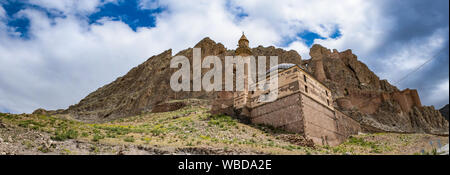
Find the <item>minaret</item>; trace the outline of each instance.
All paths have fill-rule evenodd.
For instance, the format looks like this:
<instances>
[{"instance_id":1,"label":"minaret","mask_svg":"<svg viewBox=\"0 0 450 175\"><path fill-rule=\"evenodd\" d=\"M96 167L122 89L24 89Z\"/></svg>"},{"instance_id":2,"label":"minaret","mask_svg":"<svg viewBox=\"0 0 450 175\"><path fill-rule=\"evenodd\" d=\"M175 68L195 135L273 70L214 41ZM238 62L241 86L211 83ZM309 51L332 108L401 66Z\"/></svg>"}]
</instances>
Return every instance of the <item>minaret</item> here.
<instances>
[{"instance_id":1,"label":"minaret","mask_svg":"<svg viewBox=\"0 0 450 175\"><path fill-rule=\"evenodd\" d=\"M237 47L235 54L236 52L236 56L240 56L244 57L252 55L251 49L250 49L249 45L249 41L244 34L244 32L238 42L238 49Z\"/></svg>"},{"instance_id":2,"label":"minaret","mask_svg":"<svg viewBox=\"0 0 450 175\"><path fill-rule=\"evenodd\" d=\"M244 91L223 91L217 92L216 99L212 103L212 107L211 114L221 114L234 115L236 114L233 108L240 109L240 112L238 112L238 115L245 116L251 115L246 107L248 99L248 80L247 82L248 74L248 68L244 68ZM243 33L238 42L238 47L235 52L235 56L240 56L244 59L248 59L248 55L249 56L253 55L249 46L249 41ZM233 83L235 88L235 79L233 76ZM234 75L237 72L233 72Z\"/></svg>"},{"instance_id":3,"label":"minaret","mask_svg":"<svg viewBox=\"0 0 450 175\"><path fill-rule=\"evenodd\" d=\"M250 67L251 66L247 65L245 66L244 67L244 78L243 76L244 82L244 90L242 91L236 91L234 97L234 105L236 109L241 109L240 115L243 116L250 116L250 113L249 108L247 108L250 96L248 86L249 82L251 85L251 81L248 80L248 75L251 71L250 72ZM249 41L246 37L244 32L238 42L238 47L235 52L235 56L241 56L245 63L247 60L244 59L250 59L249 55L250 56L252 56L252 52L249 46Z\"/></svg>"}]
</instances>

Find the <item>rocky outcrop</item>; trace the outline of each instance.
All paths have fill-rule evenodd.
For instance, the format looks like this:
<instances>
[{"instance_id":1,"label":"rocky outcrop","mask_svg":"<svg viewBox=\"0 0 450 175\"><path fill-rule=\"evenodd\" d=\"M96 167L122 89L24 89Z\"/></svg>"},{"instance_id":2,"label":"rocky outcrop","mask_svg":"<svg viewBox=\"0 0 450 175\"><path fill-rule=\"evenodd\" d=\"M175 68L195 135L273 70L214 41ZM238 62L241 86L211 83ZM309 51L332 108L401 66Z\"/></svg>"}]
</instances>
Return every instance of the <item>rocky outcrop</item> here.
<instances>
[{"instance_id":1,"label":"rocky outcrop","mask_svg":"<svg viewBox=\"0 0 450 175\"><path fill-rule=\"evenodd\" d=\"M422 106L417 90L407 89L401 91L391 84L386 80L381 80L363 63L358 60L351 50L340 52L336 50L332 51L319 45L314 45L310 50L311 59L303 62L307 70L317 77L323 83L331 89L335 100L335 107L341 110L345 113L361 123L367 131L414 132L423 132L437 134L448 134L448 124L439 112L432 107Z\"/></svg>"},{"instance_id":2,"label":"rocky outcrop","mask_svg":"<svg viewBox=\"0 0 450 175\"><path fill-rule=\"evenodd\" d=\"M116 79L115 81L96 90L83 99L77 104L71 106L64 112L68 113L78 119L86 121L103 121L130 116L137 115L143 112L150 112L157 105L169 100L194 98L205 99L214 99L219 95L215 92L207 92L203 91L195 92L176 92L170 89L170 78L173 73L179 69L170 69L170 61L173 56L171 50L167 50L160 54L152 57L140 65L132 69L125 75ZM201 55L202 59L210 55L218 56L224 64L224 56L234 56L235 50L227 50L221 43L217 43L209 38L207 36L194 46L194 48L201 48ZM279 57L279 62L289 62L299 64L301 63L301 57L295 50L287 51L273 47L264 47L260 46L252 49L253 56L265 56L270 55ZM193 48L188 48L176 54L186 56L192 65L193 59ZM202 69L202 77L208 70ZM269 69L269 62L267 62L267 69Z\"/></svg>"},{"instance_id":3,"label":"rocky outcrop","mask_svg":"<svg viewBox=\"0 0 450 175\"><path fill-rule=\"evenodd\" d=\"M68 113L81 120L96 121L104 119L110 119L138 114L142 111L149 111L151 110L150 106L157 104L164 101L167 95L167 93L162 89L169 89L169 79L165 78L170 75L169 62L172 55L172 50L168 50L160 54L152 57L142 64L130 70L125 76L117 78L114 82L104 86L93 92L83 99L77 104L69 107L67 110Z\"/></svg>"},{"instance_id":4,"label":"rocky outcrop","mask_svg":"<svg viewBox=\"0 0 450 175\"><path fill-rule=\"evenodd\" d=\"M60 114L64 114L64 110L63 109L53 110L46 110L42 108L39 108L35 110L35 112L34 110L32 114L41 115L51 115Z\"/></svg>"},{"instance_id":5,"label":"rocky outcrop","mask_svg":"<svg viewBox=\"0 0 450 175\"><path fill-rule=\"evenodd\" d=\"M314 45L310 52L311 60L314 63L311 63L315 66L314 69L314 75L316 79L322 82L326 80L326 76L324 70L323 63L324 57L325 57L328 50L324 49L326 48L321 47L318 45Z\"/></svg>"},{"instance_id":6,"label":"rocky outcrop","mask_svg":"<svg viewBox=\"0 0 450 175\"><path fill-rule=\"evenodd\" d=\"M40 109L36 109L35 112L34 110L32 114L40 115L44 115L48 114L48 111L42 108L38 108Z\"/></svg>"},{"instance_id":7,"label":"rocky outcrop","mask_svg":"<svg viewBox=\"0 0 450 175\"><path fill-rule=\"evenodd\" d=\"M446 105L439 110L444 118L448 121L449 119L449 109L450 107L448 103L447 105Z\"/></svg>"},{"instance_id":8,"label":"rocky outcrop","mask_svg":"<svg viewBox=\"0 0 450 175\"><path fill-rule=\"evenodd\" d=\"M299 54L295 51L286 51L272 46L268 47L259 46L251 49L251 54L255 56L278 56L279 63L292 63L301 65L319 80L330 88L335 102L334 106L345 114L360 122L366 131L417 132L422 132L438 134L448 134L448 122L432 107L422 106L417 91L408 89L401 91L386 80L381 80L363 63L358 60L351 50L340 52L336 50L332 51L319 45L314 45L311 49L311 60L302 60ZM71 106L66 110L59 113L67 113L78 119L86 121L101 121L130 116L137 115L143 112L151 112L156 106L161 105L170 100L195 98L211 100L211 106L221 106L220 108L225 110L233 104L227 98L231 98L230 94L200 91L196 92L175 92L170 89L170 77L177 69L168 68L172 57L172 50L168 50L158 55L153 56L140 65L132 69L125 75L91 93L77 104ZM206 37L193 47L201 49L201 58L211 55L217 56L224 62L224 56L234 56L236 51L226 49L221 43L217 43ZM192 65L193 55L193 48L188 48L176 54L186 56ZM208 70L202 69L201 74L205 74ZM266 69L269 69L269 62L267 61ZM223 98L223 101L213 99ZM225 111L215 111L221 113Z\"/></svg>"},{"instance_id":9,"label":"rocky outcrop","mask_svg":"<svg viewBox=\"0 0 450 175\"><path fill-rule=\"evenodd\" d=\"M186 106L186 104L182 102L174 102L172 103L167 103L159 104L154 107L153 106L152 112L155 113L166 112L175 111L182 108Z\"/></svg>"}]
</instances>

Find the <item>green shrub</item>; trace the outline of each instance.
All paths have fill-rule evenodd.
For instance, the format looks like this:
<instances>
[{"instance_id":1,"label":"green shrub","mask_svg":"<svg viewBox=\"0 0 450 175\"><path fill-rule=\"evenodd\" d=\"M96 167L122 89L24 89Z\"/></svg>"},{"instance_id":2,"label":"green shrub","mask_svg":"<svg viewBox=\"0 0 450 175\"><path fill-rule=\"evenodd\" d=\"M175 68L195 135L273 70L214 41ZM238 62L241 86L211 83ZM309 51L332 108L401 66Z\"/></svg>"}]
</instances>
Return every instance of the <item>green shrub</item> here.
<instances>
[{"instance_id":1,"label":"green shrub","mask_svg":"<svg viewBox=\"0 0 450 175\"><path fill-rule=\"evenodd\" d=\"M158 136L167 132L168 131L167 128L164 128L163 125L157 124L159 125L155 125L150 131L154 136Z\"/></svg>"},{"instance_id":2,"label":"green shrub","mask_svg":"<svg viewBox=\"0 0 450 175\"><path fill-rule=\"evenodd\" d=\"M221 128L225 127L226 126L236 126L237 124L237 120L232 118L232 117L224 115L214 115L209 117L208 125L212 126L215 125L220 127Z\"/></svg>"},{"instance_id":3,"label":"green shrub","mask_svg":"<svg viewBox=\"0 0 450 175\"><path fill-rule=\"evenodd\" d=\"M134 142L135 141L134 137L127 137L123 139L125 140L123 141L128 142Z\"/></svg>"},{"instance_id":4,"label":"green shrub","mask_svg":"<svg viewBox=\"0 0 450 175\"><path fill-rule=\"evenodd\" d=\"M371 148L371 153L381 153L384 152L382 151L387 149L383 149L384 148L378 145L374 142L366 141L362 138L351 137L348 141L347 144L356 145L360 146L365 147Z\"/></svg>"},{"instance_id":5,"label":"green shrub","mask_svg":"<svg viewBox=\"0 0 450 175\"><path fill-rule=\"evenodd\" d=\"M101 134L97 133L95 134L94 135L92 141L97 142L102 139L104 139L105 136Z\"/></svg>"},{"instance_id":6,"label":"green shrub","mask_svg":"<svg viewBox=\"0 0 450 175\"><path fill-rule=\"evenodd\" d=\"M9 114L5 113L1 113L0 117L10 120L13 119L14 115Z\"/></svg>"},{"instance_id":7,"label":"green shrub","mask_svg":"<svg viewBox=\"0 0 450 175\"><path fill-rule=\"evenodd\" d=\"M106 137L111 138L116 138L116 134L112 132L107 132L106 135Z\"/></svg>"},{"instance_id":8,"label":"green shrub","mask_svg":"<svg viewBox=\"0 0 450 175\"><path fill-rule=\"evenodd\" d=\"M40 127L45 127L45 125L32 120L23 120L25 121L20 121L18 124L18 126L22 127L27 128L31 125L33 125L29 128L36 129Z\"/></svg>"},{"instance_id":9,"label":"green shrub","mask_svg":"<svg viewBox=\"0 0 450 175\"><path fill-rule=\"evenodd\" d=\"M51 137L51 139L58 141L63 141L69 139L75 139L77 138L79 134L78 135L78 131L71 129L67 130L62 130L62 131L60 130L55 132L55 136Z\"/></svg>"},{"instance_id":10,"label":"green shrub","mask_svg":"<svg viewBox=\"0 0 450 175\"><path fill-rule=\"evenodd\" d=\"M50 149L44 146L42 146L37 149L43 153L47 153L51 151Z\"/></svg>"},{"instance_id":11,"label":"green shrub","mask_svg":"<svg viewBox=\"0 0 450 175\"><path fill-rule=\"evenodd\" d=\"M351 137L348 141L349 144L362 146L364 147L368 147L375 148L378 146L373 142L366 141L362 138Z\"/></svg>"}]
</instances>

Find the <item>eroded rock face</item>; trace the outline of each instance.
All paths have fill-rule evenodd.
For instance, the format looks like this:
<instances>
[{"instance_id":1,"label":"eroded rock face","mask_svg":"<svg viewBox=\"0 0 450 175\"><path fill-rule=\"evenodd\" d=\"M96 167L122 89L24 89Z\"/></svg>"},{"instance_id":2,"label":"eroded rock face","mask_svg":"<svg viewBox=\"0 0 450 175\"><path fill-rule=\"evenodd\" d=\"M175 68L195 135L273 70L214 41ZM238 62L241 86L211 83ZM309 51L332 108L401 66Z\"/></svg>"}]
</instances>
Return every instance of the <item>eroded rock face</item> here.
<instances>
[{"instance_id":1,"label":"eroded rock face","mask_svg":"<svg viewBox=\"0 0 450 175\"><path fill-rule=\"evenodd\" d=\"M182 108L186 106L186 104L182 102L175 102L171 103L165 103L159 104L153 107L152 111L153 113L166 112L175 111Z\"/></svg>"},{"instance_id":2,"label":"eroded rock face","mask_svg":"<svg viewBox=\"0 0 450 175\"><path fill-rule=\"evenodd\" d=\"M197 92L174 92L170 87L170 78L173 73L179 69L170 69L170 61L173 56L180 55L186 56L190 61L191 65L193 62L193 49L189 48L179 52L175 55L172 55L172 50L168 50L158 55L152 57L140 65L132 69L125 75L116 79L115 81L96 90L83 99L77 104L70 106L65 112L70 114L76 118L87 121L97 121L110 120L122 117L137 115L143 112L149 112L157 105L166 101L177 99L197 98L202 99L213 99L217 98L218 93L201 91ZM202 40L193 47L196 48L201 48L201 56L202 60L207 56L214 55L219 57L224 64L225 56L235 56L235 50L227 50L221 43L217 43L207 37ZM287 51L273 47L263 47L252 48L252 52L255 57L260 56L279 56L279 62L285 62L301 64L301 57L295 50ZM205 73L210 69L202 69L202 78ZM270 69L268 60L266 69ZM191 77L191 88L193 81ZM192 78L192 66L191 67L191 76ZM225 77L221 79L225 82Z\"/></svg>"},{"instance_id":3,"label":"eroded rock face","mask_svg":"<svg viewBox=\"0 0 450 175\"><path fill-rule=\"evenodd\" d=\"M161 102L166 98L167 94L163 89L170 89L169 85L169 79L166 79L165 76L170 76L169 71L170 59L172 56L172 50L168 50L160 54L152 57L142 64L130 70L125 76L117 78L115 81L96 90L83 99L78 104L68 107L67 112L76 118L89 121L96 121L107 118L112 119L123 116L127 116L139 114L142 111L149 111L151 110L150 106Z\"/></svg>"},{"instance_id":4,"label":"eroded rock face","mask_svg":"<svg viewBox=\"0 0 450 175\"><path fill-rule=\"evenodd\" d=\"M448 122L449 119L449 109L450 107L448 103L447 105L446 105L439 110L444 117Z\"/></svg>"},{"instance_id":5,"label":"eroded rock face","mask_svg":"<svg viewBox=\"0 0 450 175\"><path fill-rule=\"evenodd\" d=\"M351 50L340 52L336 50L332 51L319 45L314 45L310 50L311 59L303 62L309 71L332 90L335 106L365 126L367 131L417 132L423 132L437 134L448 134L448 124L439 112L432 107L422 106L420 99L416 90L408 89L401 91L391 84L386 80L381 80L363 63L357 60L357 56L353 54Z\"/></svg>"},{"instance_id":6,"label":"eroded rock face","mask_svg":"<svg viewBox=\"0 0 450 175\"><path fill-rule=\"evenodd\" d=\"M408 90L401 91L385 80L381 80L363 63L358 60L351 50L340 52L336 50L332 51L319 45L314 45L311 49L311 59L302 61L300 55L295 51L286 51L272 46L251 48L253 56L279 56L279 63L291 63L303 65L313 75L331 89L335 103L335 107L362 124L367 131L422 132L441 134L448 134L448 123L439 112L430 107L422 106L416 90ZM211 105L225 107L233 105L225 97L222 103L214 99L230 96L229 94L203 91L197 92L174 92L170 87L170 76L179 69L170 69L170 61L173 56L171 49L152 57L140 65L129 71L125 76L117 78L114 82L104 86L93 92L77 104L70 107L62 113L68 113L76 118L87 121L100 121L136 115L145 112L150 112L156 106L170 100L179 99L196 98L212 100ZM211 55L219 56L224 64L224 56L234 56L236 51L227 49L221 44L215 42L209 38L205 38L193 47L202 49L201 58ZM186 56L192 65L193 48L189 48L176 54ZM269 69L269 61L266 61L266 69ZM202 75L209 70L202 69Z\"/></svg>"},{"instance_id":7,"label":"eroded rock face","mask_svg":"<svg viewBox=\"0 0 450 175\"><path fill-rule=\"evenodd\" d=\"M40 108L38 109L35 110L35 112L34 110L32 114L43 115L49 114L48 113L48 111L44 109Z\"/></svg>"}]
</instances>

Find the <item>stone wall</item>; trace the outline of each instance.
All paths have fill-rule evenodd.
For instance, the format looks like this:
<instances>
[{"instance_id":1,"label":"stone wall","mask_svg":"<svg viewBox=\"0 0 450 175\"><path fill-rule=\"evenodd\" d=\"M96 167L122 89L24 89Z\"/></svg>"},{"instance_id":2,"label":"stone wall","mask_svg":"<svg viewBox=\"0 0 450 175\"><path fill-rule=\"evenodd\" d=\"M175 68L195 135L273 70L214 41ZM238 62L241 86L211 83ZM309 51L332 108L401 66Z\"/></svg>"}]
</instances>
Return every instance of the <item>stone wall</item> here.
<instances>
[{"instance_id":1,"label":"stone wall","mask_svg":"<svg viewBox=\"0 0 450 175\"><path fill-rule=\"evenodd\" d=\"M291 132L302 134L307 138L312 140L314 144L323 145L329 145L333 146L338 145L344 141L348 136L359 133L361 130L360 124L349 117L338 111L334 111L302 93L294 93L294 94L281 98L274 102L270 103L266 103L251 110L250 119L251 123L268 125Z\"/></svg>"},{"instance_id":2,"label":"stone wall","mask_svg":"<svg viewBox=\"0 0 450 175\"><path fill-rule=\"evenodd\" d=\"M339 135L337 125L337 120L334 115L334 111L319 103L314 100L308 96L302 95L302 110L304 115L305 131L305 136L310 139L312 139L315 144L324 145L331 145L333 146L341 144L342 136Z\"/></svg>"},{"instance_id":3,"label":"stone wall","mask_svg":"<svg viewBox=\"0 0 450 175\"><path fill-rule=\"evenodd\" d=\"M299 91L299 84L297 80L298 78L299 70L295 68L290 68L290 69L278 72L278 77L277 75L278 83L278 87L275 87L275 83L273 85L268 76L265 82L264 81L260 81L252 85L253 88L257 89L256 91L252 92L250 96L251 100L250 100L248 105L252 108L253 108L257 107L266 103L266 102L261 101L259 100L262 95L266 95L274 90L275 88L278 88L278 90L277 98L282 98L286 96L288 96ZM258 88L260 86L265 86L269 88L266 90L262 90Z\"/></svg>"},{"instance_id":4,"label":"stone wall","mask_svg":"<svg viewBox=\"0 0 450 175\"><path fill-rule=\"evenodd\" d=\"M321 145L337 145L341 143L351 134L357 133L360 129L359 124L341 113L336 117L331 92L328 88L309 74L297 66L278 72L278 96L276 101L272 102L260 102L260 97L269 94L270 90L258 90L250 93L242 92L235 92L234 107L241 110L243 106L248 107L249 114L244 111L238 112L239 116L247 116L251 123L268 125L288 131L302 134L315 143ZM248 100L244 99L247 93L250 97ZM348 124L351 126L344 126Z\"/></svg>"},{"instance_id":5,"label":"stone wall","mask_svg":"<svg viewBox=\"0 0 450 175\"><path fill-rule=\"evenodd\" d=\"M303 127L304 129L303 122L303 116L302 118L303 113L301 109L301 101L300 96L298 93L279 99L274 102L265 104L252 109L251 114L251 122L257 124L271 125L272 126L283 129L290 132L300 133L304 133Z\"/></svg>"},{"instance_id":6,"label":"stone wall","mask_svg":"<svg viewBox=\"0 0 450 175\"><path fill-rule=\"evenodd\" d=\"M324 85L318 81L311 75L307 73L297 66L295 66L286 70L278 72L278 98L282 98L286 96L290 95L294 93L301 92L320 103L326 106L332 110L334 110L332 97L331 90ZM267 90L264 91L259 89L254 92L250 94L250 101L247 101L247 105L252 108L256 107L265 103L266 102L258 102L261 95L269 93L271 91ZM243 100L244 92L236 92L235 106L240 107L245 101ZM253 87L262 82L258 82L257 84L252 85ZM265 83L269 83L268 79ZM271 87L274 85L268 85Z\"/></svg>"},{"instance_id":7,"label":"stone wall","mask_svg":"<svg viewBox=\"0 0 450 175\"><path fill-rule=\"evenodd\" d=\"M337 110L335 110L335 114L337 127L337 132L339 133L341 142L344 142L349 136L359 134L357 133L361 132L361 128L360 123L347 116L341 112Z\"/></svg>"},{"instance_id":8,"label":"stone wall","mask_svg":"<svg viewBox=\"0 0 450 175\"><path fill-rule=\"evenodd\" d=\"M319 103L325 106L331 110L334 110L332 97L331 92L327 87L317 80L312 76L304 71L300 69L298 78L300 79L296 80L300 83L300 88L303 93L311 98L315 100L316 103Z\"/></svg>"}]
</instances>

